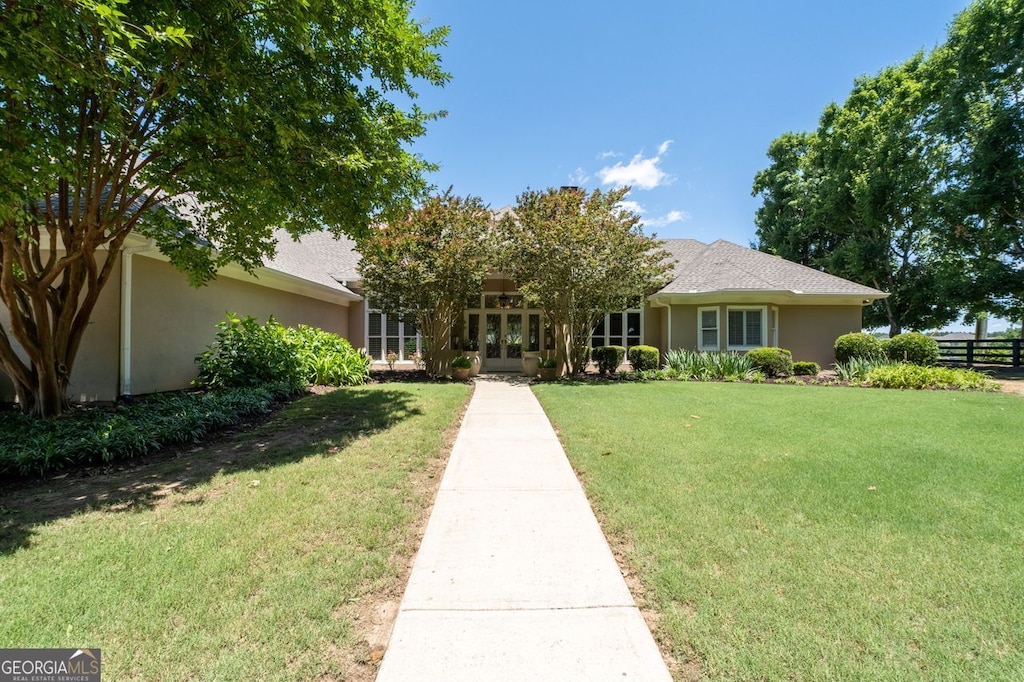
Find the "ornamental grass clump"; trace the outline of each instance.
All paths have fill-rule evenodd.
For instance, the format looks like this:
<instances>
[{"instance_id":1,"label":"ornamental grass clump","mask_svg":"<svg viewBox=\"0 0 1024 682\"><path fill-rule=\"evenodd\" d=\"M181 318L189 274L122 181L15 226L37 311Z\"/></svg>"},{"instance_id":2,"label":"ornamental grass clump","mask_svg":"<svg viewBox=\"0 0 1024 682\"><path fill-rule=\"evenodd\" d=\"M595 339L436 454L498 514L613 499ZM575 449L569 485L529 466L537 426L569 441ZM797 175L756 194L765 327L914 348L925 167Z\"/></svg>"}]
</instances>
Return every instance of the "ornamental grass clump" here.
<instances>
[{"instance_id":1,"label":"ornamental grass clump","mask_svg":"<svg viewBox=\"0 0 1024 682\"><path fill-rule=\"evenodd\" d=\"M689 351L685 349L675 349L666 353L665 370L679 379L703 381L747 379L754 368L748 356L730 352Z\"/></svg>"},{"instance_id":2,"label":"ornamental grass clump","mask_svg":"<svg viewBox=\"0 0 1024 682\"><path fill-rule=\"evenodd\" d=\"M837 379L844 382L855 383L862 382L873 369L890 365L892 362L884 358L872 357L862 357L856 356L842 362L837 362L833 365Z\"/></svg>"}]
</instances>

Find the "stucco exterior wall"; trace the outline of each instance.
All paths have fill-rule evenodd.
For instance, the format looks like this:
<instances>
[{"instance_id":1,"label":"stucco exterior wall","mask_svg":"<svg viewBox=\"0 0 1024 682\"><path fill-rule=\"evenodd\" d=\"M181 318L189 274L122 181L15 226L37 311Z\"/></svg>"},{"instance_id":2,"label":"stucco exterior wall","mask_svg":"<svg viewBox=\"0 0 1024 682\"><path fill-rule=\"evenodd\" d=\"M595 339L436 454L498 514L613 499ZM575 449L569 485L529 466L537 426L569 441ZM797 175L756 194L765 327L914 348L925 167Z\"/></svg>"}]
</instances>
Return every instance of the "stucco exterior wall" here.
<instances>
[{"instance_id":1,"label":"stucco exterior wall","mask_svg":"<svg viewBox=\"0 0 1024 682\"><path fill-rule=\"evenodd\" d=\"M664 320L667 309L648 306L644 307L643 316L643 344L656 347L664 352L665 347Z\"/></svg>"},{"instance_id":2,"label":"stucco exterior wall","mask_svg":"<svg viewBox=\"0 0 1024 682\"><path fill-rule=\"evenodd\" d=\"M349 338L349 312L347 307L275 290L249 282L222 277L199 289L189 286L186 277L167 263L136 254L133 264L133 293L131 393L140 394L186 388L198 372L193 358L213 341L217 324L230 312L241 316L250 315L263 322L272 314L279 323L288 326L303 324L319 327Z\"/></svg>"},{"instance_id":3,"label":"stucco exterior wall","mask_svg":"<svg viewBox=\"0 0 1024 682\"><path fill-rule=\"evenodd\" d=\"M98 299L75 361L69 384L69 397L75 401L113 401L118 395L118 386L120 295L121 277L118 263ZM5 373L0 372L0 402L13 402L15 395L13 385ZM0 305L0 322L9 331L9 311ZM96 259L101 262L105 254Z\"/></svg>"},{"instance_id":4,"label":"stucco exterior wall","mask_svg":"<svg viewBox=\"0 0 1024 682\"><path fill-rule=\"evenodd\" d=\"M775 306L767 305L768 320L766 344L773 344L773 331L777 329L779 346L790 350L795 360L807 360L817 362L825 369L834 362L833 348L835 339L842 334L861 331L862 307L855 305L805 305ZM720 349L726 349L726 318L729 304L707 303L700 306L692 305L671 305L671 337L661 349L674 348L697 349L698 307L719 307L720 331Z\"/></svg>"},{"instance_id":5,"label":"stucco exterior wall","mask_svg":"<svg viewBox=\"0 0 1024 682\"><path fill-rule=\"evenodd\" d=\"M366 303L364 299L363 301L352 302L348 308L347 321L348 333L346 337L353 346L357 348L364 348L367 342L366 335Z\"/></svg>"},{"instance_id":6,"label":"stucco exterior wall","mask_svg":"<svg viewBox=\"0 0 1024 682\"><path fill-rule=\"evenodd\" d=\"M824 369L828 368L835 362L834 343L839 335L862 331L862 308L858 306L787 306L779 308L779 346L788 349L792 352L794 360L815 361Z\"/></svg>"}]
</instances>

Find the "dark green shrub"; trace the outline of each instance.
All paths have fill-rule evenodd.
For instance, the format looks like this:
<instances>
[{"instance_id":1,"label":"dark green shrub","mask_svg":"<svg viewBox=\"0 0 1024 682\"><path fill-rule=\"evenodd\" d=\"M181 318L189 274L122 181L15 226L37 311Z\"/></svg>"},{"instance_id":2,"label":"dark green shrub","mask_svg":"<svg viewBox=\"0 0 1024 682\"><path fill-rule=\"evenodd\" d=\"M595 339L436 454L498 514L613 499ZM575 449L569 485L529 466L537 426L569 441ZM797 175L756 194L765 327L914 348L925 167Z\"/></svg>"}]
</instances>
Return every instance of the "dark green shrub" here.
<instances>
[{"instance_id":1,"label":"dark green shrub","mask_svg":"<svg viewBox=\"0 0 1024 682\"><path fill-rule=\"evenodd\" d=\"M820 367L816 362L806 361L796 361L792 366L793 374L799 376L816 376L820 371Z\"/></svg>"},{"instance_id":2,"label":"dark green shrub","mask_svg":"<svg viewBox=\"0 0 1024 682\"><path fill-rule=\"evenodd\" d=\"M599 373L603 376L615 373L618 367L622 364L626 351L624 347L620 346L605 346L594 348L592 352L592 358L598 366Z\"/></svg>"},{"instance_id":3,"label":"dark green shrub","mask_svg":"<svg viewBox=\"0 0 1024 682\"><path fill-rule=\"evenodd\" d=\"M472 366L472 360L465 356L459 355L452 359L450 366L454 369L470 369Z\"/></svg>"},{"instance_id":4,"label":"dark green shrub","mask_svg":"<svg viewBox=\"0 0 1024 682\"><path fill-rule=\"evenodd\" d=\"M271 318L262 326L251 315L241 319L229 313L228 319L219 323L214 343L196 357L196 361L199 366L199 375L194 384L203 388L252 387L273 383L285 383L299 391L306 383L302 365L295 345L287 329Z\"/></svg>"},{"instance_id":5,"label":"dark green shrub","mask_svg":"<svg viewBox=\"0 0 1024 682\"><path fill-rule=\"evenodd\" d=\"M630 347L627 353L628 358L635 372L643 372L649 370L653 370L659 368L660 354L660 350L652 346L642 345Z\"/></svg>"},{"instance_id":6,"label":"dark green shrub","mask_svg":"<svg viewBox=\"0 0 1024 682\"><path fill-rule=\"evenodd\" d=\"M881 343L878 338L870 334L860 332L842 335L835 340L834 349L837 363L846 363L852 358L875 359L883 357Z\"/></svg>"},{"instance_id":7,"label":"dark green shrub","mask_svg":"<svg viewBox=\"0 0 1024 682\"><path fill-rule=\"evenodd\" d=\"M882 348L886 356L890 359L897 362L907 362L918 365L927 366L936 365L939 355L939 346L935 339L916 332L908 332L896 336L882 343Z\"/></svg>"},{"instance_id":8,"label":"dark green shrub","mask_svg":"<svg viewBox=\"0 0 1024 682\"><path fill-rule=\"evenodd\" d=\"M793 368L792 353L788 350L775 347L761 347L747 352L746 356L754 369L760 371L769 377L792 374Z\"/></svg>"},{"instance_id":9,"label":"dark green shrub","mask_svg":"<svg viewBox=\"0 0 1024 682\"><path fill-rule=\"evenodd\" d=\"M333 333L305 325L300 325L296 328L288 328L286 337L294 347L297 353L305 383L318 385L347 386L364 384L369 378L370 358L356 349L345 339Z\"/></svg>"}]
</instances>

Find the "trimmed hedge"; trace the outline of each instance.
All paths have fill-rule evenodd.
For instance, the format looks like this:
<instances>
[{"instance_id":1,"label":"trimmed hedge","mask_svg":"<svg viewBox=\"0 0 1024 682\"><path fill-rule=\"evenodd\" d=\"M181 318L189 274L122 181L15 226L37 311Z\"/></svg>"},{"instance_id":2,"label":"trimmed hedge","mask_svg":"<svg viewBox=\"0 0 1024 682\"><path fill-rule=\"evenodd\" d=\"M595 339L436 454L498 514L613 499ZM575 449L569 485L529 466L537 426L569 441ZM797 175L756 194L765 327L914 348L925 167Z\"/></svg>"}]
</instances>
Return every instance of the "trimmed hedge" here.
<instances>
[{"instance_id":1,"label":"trimmed hedge","mask_svg":"<svg viewBox=\"0 0 1024 682\"><path fill-rule=\"evenodd\" d=\"M871 334L860 332L843 335L837 338L834 345L834 350L837 363L846 363L852 358L874 359L883 357L882 345L878 338Z\"/></svg>"},{"instance_id":2,"label":"trimmed hedge","mask_svg":"<svg viewBox=\"0 0 1024 682\"><path fill-rule=\"evenodd\" d=\"M923 366L931 366L937 364L939 356L939 346L935 339L916 332L908 332L896 336L882 343L882 348L886 356L891 360L898 362L906 362Z\"/></svg>"},{"instance_id":3,"label":"trimmed hedge","mask_svg":"<svg viewBox=\"0 0 1024 682\"><path fill-rule=\"evenodd\" d=\"M601 347L595 347L592 351L592 359L598 366L599 374L604 375L613 374L622 363L627 349L621 346L603 346Z\"/></svg>"},{"instance_id":4,"label":"trimmed hedge","mask_svg":"<svg viewBox=\"0 0 1024 682\"><path fill-rule=\"evenodd\" d=\"M629 348L627 354L628 358L635 372L643 372L649 370L653 370L659 368L660 354L659 349L651 346L643 345L639 345Z\"/></svg>"},{"instance_id":5,"label":"trimmed hedge","mask_svg":"<svg viewBox=\"0 0 1024 682\"><path fill-rule=\"evenodd\" d=\"M793 370L792 354L789 350L775 347L761 347L747 352L746 356L750 361L754 369L760 371L768 377L792 374Z\"/></svg>"},{"instance_id":6,"label":"trimmed hedge","mask_svg":"<svg viewBox=\"0 0 1024 682\"><path fill-rule=\"evenodd\" d=\"M792 366L793 374L797 376L816 376L820 371L820 367L817 362L807 361L796 361Z\"/></svg>"}]
</instances>

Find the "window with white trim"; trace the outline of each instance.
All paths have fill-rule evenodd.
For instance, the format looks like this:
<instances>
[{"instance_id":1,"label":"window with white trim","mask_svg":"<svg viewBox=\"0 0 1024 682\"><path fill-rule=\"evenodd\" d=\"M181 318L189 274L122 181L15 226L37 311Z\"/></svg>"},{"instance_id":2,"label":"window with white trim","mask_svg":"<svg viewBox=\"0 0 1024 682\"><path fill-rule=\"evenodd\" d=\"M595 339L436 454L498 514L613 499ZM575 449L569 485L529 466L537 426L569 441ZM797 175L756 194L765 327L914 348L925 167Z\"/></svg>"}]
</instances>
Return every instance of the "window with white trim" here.
<instances>
[{"instance_id":1,"label":"window with white trim","mask_svg":"<svg viewBox=\"0 0 1024 682\"><path fill-rule=\"evenodd\" d=\"M719 322L719 307L704 307L698 309L699 338L698 343L699 350L704 351L720 351Z\"/></svg>"},{"instance_id":2,"label":"window with white trim","mask_svg":"<svg viewBox=\"0 0 1024 682\"><path fill-rule=\"evenodd\" d=\"M734 308L730 307L727 312L727 346L729 350L745 350L765 346L765 323L767 317L765 307L749 308Z\"/></svg>"},{"instance_id":3,"label":"window with white trim","mask_svg":"<svg viewBox=\"0 0 1024 682\"><path fill-rule=\"evenodd\" d=\"M610 346L621 346L627 348L642 344L642 314L640 309L630 309L625 311L606 314L597 324L593 330L590 343L591 347Z\"/></svg>"},{"instance_id":4,"label":"window with white trim","mask_svg":"<svg viewBox=\"0 0 1024 682\"><path fill-rule=\"evenodd\" d=\"M367 315L367 352L375 360L385 360L386 354L390 351L398 355L399 361L411 360L411 354L420 352L421 342L420 337L412 320L405 321L398 315L387 315L380 311L370 310Z\"/></svg>"}]
</instances>

